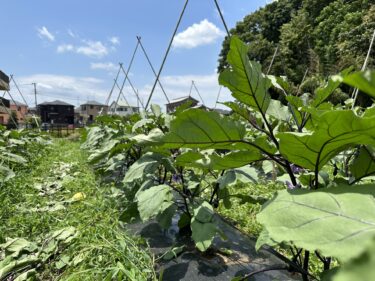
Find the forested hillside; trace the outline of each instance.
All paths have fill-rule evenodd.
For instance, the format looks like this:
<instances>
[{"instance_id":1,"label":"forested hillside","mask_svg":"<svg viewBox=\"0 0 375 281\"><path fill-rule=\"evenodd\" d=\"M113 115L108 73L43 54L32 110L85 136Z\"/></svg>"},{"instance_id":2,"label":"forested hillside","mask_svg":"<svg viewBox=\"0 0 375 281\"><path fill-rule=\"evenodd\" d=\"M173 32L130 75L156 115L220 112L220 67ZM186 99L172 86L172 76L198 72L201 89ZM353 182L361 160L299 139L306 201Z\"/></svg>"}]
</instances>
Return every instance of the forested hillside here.
<instances>
[{"instance_id":1,"label":"forested hillside","mask_svg":"<svg viewBox=\"0 0 375 281\"><path fill-rule=\"evenodd\" d=\"M263 71L267 72L277 47L279 47L275 60L270 70L270 74L283 76L287 76L295 85L300 85L307 70L307 76L301 88L306 91L316 88L320 80L331 74L335 74L350 66L360 69L364 61L375 26L375 0L278 0L245 17L242 21L238 22L236 26L231 32L237 35L250 46L249 56L251 60L258 60L263 66ZM223 70L226 66L225 60L229 46L227 39L223 44L219 62L219 71ZM371 55L368 68L375 68L375 57Z\"/></svg>"}]
</instances>

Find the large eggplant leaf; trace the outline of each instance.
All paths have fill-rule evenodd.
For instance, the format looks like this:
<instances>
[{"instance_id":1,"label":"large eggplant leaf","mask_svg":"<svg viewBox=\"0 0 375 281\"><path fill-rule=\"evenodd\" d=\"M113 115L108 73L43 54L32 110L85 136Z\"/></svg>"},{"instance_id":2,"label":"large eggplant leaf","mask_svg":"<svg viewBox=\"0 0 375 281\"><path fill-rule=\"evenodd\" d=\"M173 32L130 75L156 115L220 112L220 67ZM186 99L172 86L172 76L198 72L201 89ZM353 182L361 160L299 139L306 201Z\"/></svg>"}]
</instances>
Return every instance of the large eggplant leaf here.
<instances>
[{"instance_id":1,"label":"large eggplant leaf","mask_svg":"<svg viewBox=\"0 0 375 281\"><path fill-rule=\"evenodd\" d=\"M356 280L361 281L369 281L374 279L375 273L375 241L373 241L370 247L363 253L357 258L353 260L349 263L342 266L332 280L335 281L352 281Z\"/></svg>"},{"instance_id":2,"label":"large eggplant leaf","mask_svg":"<svg viewBox=\"0 0 375 281\"><path fill-rule=\"evenodd\" d=\"M246 132L245 127L241 124L226 117L222 116L216 112L209 112L198 109L189 109L179 114L171 123L170 132L160 139L160 143L166 148L200 148L207 149L211 148L222 149L230 149L234 150L239 149L246 149L252 146L250 144L245 142L244 139Z\"/></svg>"},{"instance_id":3,"label":"large eggplant leaf","mask_svg":"<svg viewBox=\"0 0 375 281\"><path fill-rule=\"evenodd\" d=\"M110 152L119 142L119 140L111 140L107 142L106 142L101 149L96 151L89 156L88 161L90 164L94 164L99 162L101 160L108 156Z\"/></svg>"},{"instance_id":4,"label":"large eggplant leaf","mask_svg":"<svg viewBox=\"0 0 375 281\"><path fill-rule=\"evenodd\" d=\"M146 190L139 192L136 197L138 204L138 208L141 219L144 221L148 220L153 217L161 213L169 208L173 205L173 197L172 190L169 186L165 185L159 185L150 188Z\"/></svg>"},{"instance_id":5,"label":"large eggplant leaf","mask_svg":"<svg viewBox=\"0 0 375 281\"><path fill-rule=\"evenodd\" d=\"M334 77L339 81L354 87L374 98L375 98L375 71L372 71L368 70L367 71L357 72L346 76L340 75Z\"/></svg>"},{"instance_id":6,"label":"large eggplant leaf","mask_svg":"<svg viewBox=\"0 0 375 281\"><path fill-rule=\"evenodd\" d=\"M217 227L214 221L214 212L212 207L208 202L204 202L200 205L194 209L194 215L191 221L192 237L195 243L197 248L201 251L206 251L210 247L215 236L217 232Z\"/></svg>"},{"instance_id":7,"label":"large eggplant leaf","mask_svg":"<svg viewBox=\"0 0 375 281\"><path fill-rule=\"evenodd\" d=\"M371 175L375 174L375 151L373 147L367 146L363 146L360 150L358 156L356 157L351 165L350 170L355 180L358 180Z\"/></svg>"},{"instance_id":8,"label":"large eggplant leaf","mask_svg":"<svg viewBox=\"0 0 375 281\"><path fill-rule=\"evenodd\" d=\"M342 151L352 146L363 144L364 145L375 145L375 117L367 118L357 116L353 111L349 110L343 111L330 111L315 117L313 121L316 121L314 133L282 133L276 134L280 141L280 151L282 155L292 162L302 167L313 170L317 169L319 170L332 158Z\"/></svg>"},{"instance_id":9,"label":"large eggplant leaf","mask_svg":"<svg viewBox=\"0 0 375 281\"><path fill-rule=\"evenodd\" d=\"M158 154L152 153L150 152L145 154L130 167L125 176L123 182L125 183L129 183L133 182L137 180L143 179L150 174L154 173L154 172L158 167L160 165L160 161L162 157Z\"/></svg>"},{"instance_id":10,"label":"large eggplant leaf","mask_svg":"<svg viewBox=\"0 0 375 281\"><path fill-rule=\"evenodd\" d=\"M375 206L374 202L375 186L371 185L365 185L363 186L340 186L314 191L305 190L283 191L279 191L275 197L265 205L257 217L258 221L264 226L268 233L270 238L279 243L285 242L292 243L298 247L313 251L318 250L325 256L331 256L337 258L342 261L346 261L361 254L371 243L375 233Z\"/></svg>"},{"instance_id":11,"label":"large eggplant leaf","mask_svg":"<svg viewBox=\"0 0 375 281\"><path fill-rule=\"evenodd\" d=\"M237 37L233 36L230 43L230 50L227 57L227 61L232 66L222 72L219 77L219 83L224 86L230 89L234 98L250 107L254 110L263 114L267 111L271 98L267 90L271 87L271 81L262 72L261 66L258 62L249 61L248 54L248 46Z\"/></svg>"}]
</instances>

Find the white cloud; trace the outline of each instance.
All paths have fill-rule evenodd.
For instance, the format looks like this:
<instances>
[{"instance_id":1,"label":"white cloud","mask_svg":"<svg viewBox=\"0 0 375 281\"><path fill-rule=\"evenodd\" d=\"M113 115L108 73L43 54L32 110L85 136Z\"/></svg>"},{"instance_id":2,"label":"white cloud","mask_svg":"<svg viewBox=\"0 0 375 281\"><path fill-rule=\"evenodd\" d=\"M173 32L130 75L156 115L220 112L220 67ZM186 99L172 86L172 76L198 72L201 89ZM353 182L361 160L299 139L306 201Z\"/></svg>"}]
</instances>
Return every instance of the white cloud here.
<instances>
[{"instance_id":1,"label":"white cloud","mask_svg":"<svg viewBox=\"0 0 375 281\"><path fill-rule=\"evenodd\" d=\"M100 41L96 41L84 40L83 45L77 46L75 46L71 44L64 44L60 45L56 48L58 53L73 52L94 58L101 58L107 55L108 55L109 51L107 47Z\"/></svg>"},{"instance_id":2,"label":"white cloud","mask_svg":"<svg viewBox=\"0 0 375 281\"><path fill-rule=\"evenodd\" d=\"M176 48L184 48L189 49L204 45L212 44L218 39L224 36L224 32L220 30L217 26L210 22L206 18L199 23L196 23L189 27L185 30L177 34L174 40L173 46Z\"/></svg>"},{"instance_id":3,"label":"white cloud","mask_svg":"<svg viewBox=\"0 0 375 281\"><path fill-rule=\"evenodd\" d=\"M43 74L37 74L18 78L21 89L30 105L34 105L33 87L24 84L37 83L38 103L45 101L52 101L58 99L76 105L81 103L89 99L101 102L105 101L113 84L113 76L109 79L103 80L91 77L79 77L59 75ZM170 100L181 97L188 96L192 82L193 79L206 105L214 108L219 89L218 78L216 73L204 75L172 75L160 77L162 84ZM151 100L151 104L159 104L164 111L167 101L158 84ZM146 103L152 88L152 84L138 85L135 82L134 87L139 90L140 97L144 104ZM123 92L130 104L134 105L138 104L137 99L131 87L127 82ZM219 101L226 101L233 100L228 90L223 87ZM119 91L116 87L111 99L117 99ZM191 96L200 101L201 100L194 89ZM17 100L17 93L13 88L12 92ZM219 108L226 108L222 105L218 105ZM119 81L120 86L122 81Z\"/></svg>"},{"instance_id":4,"label":"white cloud","mask_svg":"<svg viewBox=\"0 0 375 281\"><path fill-rule=\"evenodd\" d=\"M110 38L109 41L114 45L119 45L120 43L119 37L116 37L114 36Z\"/></svg>"},{"instance_id":5,"label":"white cloud","mask_svg":"<svg viewBox=\"0 0 375 281\"><path fill-rule=\"evenodd\" d=\"M50 32L48 30L44 25L42 28L37 28L38 36L42 39L48 39L50 41L55 41L55 36Z\"/></svg>"},{"instance_id":6,"label":"white cloud","mask_svg":"<svg viewBox=\"0 0 375 281\"><path fill-rule=\"evenodd\" d=\"M90 65L91 69L98 70L96 69L110 71L114 71L119 69L119 66L114 64L110 62L106 62L108 63L91 63Z\"/></svg>"},{"instance_id":7,"label":"white cloud","mask_svg":"<svg viewBox=\"0 0 375 281\"><path fill-rule=\"evenodd\" d=\"M74 51L74 46L70 44L61 44L63 45L59 45L57 48L57 52L59 53L63 53L67 52Z\"/></svg>"},{"instance_id":8,"label":"white cloud","mask_svg":"<svg viewBox=\"0 0 375 281\"><path fill-rule=\"evenodd\" d=\"M77 47L76 50L76 51L78 54L82 54L86 56L100 58L105 56L108 54L108 50L106 46L100 41L84 41L85 43L85 45Z\"/></svg>"},{"instance_id":9,"label":"white cloud","mask_svg":"<svg viewBox=\"0 0 375 281\"><path fill-rule=\"evenodd\" d=\"M67 32L69 36L73 38L77 38L79 36L77 35L70 29L68 29Z\"/></svg>"},{"instance_id":10,"label":"white cloud","mask_svg":"<svg viewBox=\"0 0 375 281\"><path fill-rule=\"evenodd\" d=\"M38 103L46 101L61 100L75 105L82 103L88 99L93 99L99 102L104 102L109 92L108 86L104 80L91 77L80 77L46 74L36 74L19 78L18 79L22 91L30 106L34 106L33 87L24 84L29 84L35 82L37 83L37 95ZM15 96L18 93L14 92Z\"/></svg>"}]
</instances>

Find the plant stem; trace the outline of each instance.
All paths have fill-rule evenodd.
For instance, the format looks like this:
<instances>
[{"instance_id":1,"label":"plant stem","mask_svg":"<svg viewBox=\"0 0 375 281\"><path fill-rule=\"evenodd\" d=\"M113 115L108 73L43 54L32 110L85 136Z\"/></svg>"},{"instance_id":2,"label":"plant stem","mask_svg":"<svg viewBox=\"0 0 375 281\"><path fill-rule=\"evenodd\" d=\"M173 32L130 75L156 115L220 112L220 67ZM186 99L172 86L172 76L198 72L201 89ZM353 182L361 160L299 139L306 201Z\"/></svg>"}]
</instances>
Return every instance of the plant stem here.
<instances>
[{"instance_id":1,"label":"plant stem","mask_svg":"<svg viewBox=\"0 0 375 281\"><path fill-rule=\"evenodd\" d=\"M211 195L211 197L209 203L212 205L214 198L220 187L220 186L219 182L216 182L215 187ZM223 175L225 171L226 170L222 170L221 174L219 175L222 176L223 176Z\"/></svg>"},{"instance_id":2,"label":"plant stem","mask_svg":"<svg viewBox=\"0 0 375 281\"><path fill-rule=\"evenodd\" d=\"M304 261L303 265L303 269L308 273L309 262L310 252L306 250L305 249ZM303 277L303 281L307 281L309 280L308 278L308 274L303 274L302 277Z\"/></svg>"}]
</instances>

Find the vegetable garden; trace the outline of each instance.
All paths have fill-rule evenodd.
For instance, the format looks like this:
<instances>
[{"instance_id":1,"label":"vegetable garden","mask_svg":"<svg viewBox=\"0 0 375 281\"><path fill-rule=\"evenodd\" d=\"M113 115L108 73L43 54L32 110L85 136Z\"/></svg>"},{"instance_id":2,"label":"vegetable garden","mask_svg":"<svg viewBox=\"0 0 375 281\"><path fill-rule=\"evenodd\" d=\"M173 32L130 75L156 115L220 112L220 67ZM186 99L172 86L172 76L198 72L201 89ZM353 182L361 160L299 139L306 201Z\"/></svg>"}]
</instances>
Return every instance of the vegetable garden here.
<instances>
[{"instance_id":1,"label":"vegetable garden","mask_svg":"<svg viewBox=\"0 0 375 281\"><path fill-rule=\"evenodd\" d=\"M230 66L219 75L219 83L231 91L235 101L223 103L234 112L230 117L199 109L192 109L182 106L172 115L164 114L158 105L152 105L150 111L126 119L102 115L82 136L84 142L81 147L89 154L88 159L106 190L114 189L110 196L117 197L113 208L117 209L119 224L155 220L166 230L176 221L180 231L191 237L200 252L211 251L214 237L227 238L218 226L218 213L235 222L239 203L257 206L251 210L241 209L251 222L250 235L257 236L256 248L273 247L287 259L288 270L297 273L302 280L371 280L375 273L375 220L373 176L375 172L374 152L375 142L375 107L363 108L356 106L356 99L349 99L343 104L331 104L329 98L339 87L356 88L371 97L375 97L375 73L370 71L353 72L349 69L332 77L312 94L294 95L286 78L264 75L259 63L247 60L248 46L234 36L231 40L227 61ZM25 158L36 157L49 140L33 133L10 131L3 131L0 141L1 185L15 176L19 165L27 162ZM152 270L128 270L117 264L117 268L106 275L105 280L144 280L156 278ZM60 266L76 266L73 258L60 259ZM172 249L171 259L181 253L182 249ZM247 280L252 274L239 276L232 280ZM270 92L277 93L280 100L271 99ZM45 260L51 260L52 253L44 253ZM147 255L143 260L149 267L151 259ZM126 241L114 246L113 250L130 242ZM13 251L12 260L21 254ZM8 243L1 246L7 254Z\"/></svg>"},{"instance_id":2,"label":"vegetable garden","mask_svg":"<svg viewBox=\"0 0 375 281\"><path fill-rule=\"evenodd\" d=\"M231 116L222 116L217 113L194 109L181 108L172 116L161 113L159 106L152 106L152 112L146 114L139 120L120 121L102 118L99 125L89 130L85 146L91 153L90 160L101 174L118 182L122 182L127 202L122 218L128 222L139 216L143 220L156 219L165 229L171 225L173 216L179 215L178 228L189 230L197 248L203 252L210 248L213 238L221 233L216 225L214 214L219 205L230 209L232 198L240 195L231 193L233 185L240 186L261 178L285 183L285 189L278 191L271 200L249 194L240 194L243 201L264 204L256 219L264 227L257 240L257 249L265 245L276 247L290 256L294 266L292 270L300 272L303 279L316 278L322 273L326 280L353 280L349 276L356 276L357 280L370 280L373 275L374 219L374 192L371 184L373 172L374 121L373 108L361 108L355 105L355 100L349 99L343 104L334 105L329 102L330 95L343 84L356 88L374 98L375 93L375 75L372 71L350 73L350 69L332 77L312 95L294 96L289 91L290 87L286 78L263 75L260 64L247 60L247 46L237 38L233 36L227 60L231 67L220 74L219 83L231 90L235 101L224 103L235 113ZM269 90L277 91L282 98L282 102L270 98ZM319 272L309 273L312 263L322 263Z\"/></svg>"}]
</instances>

